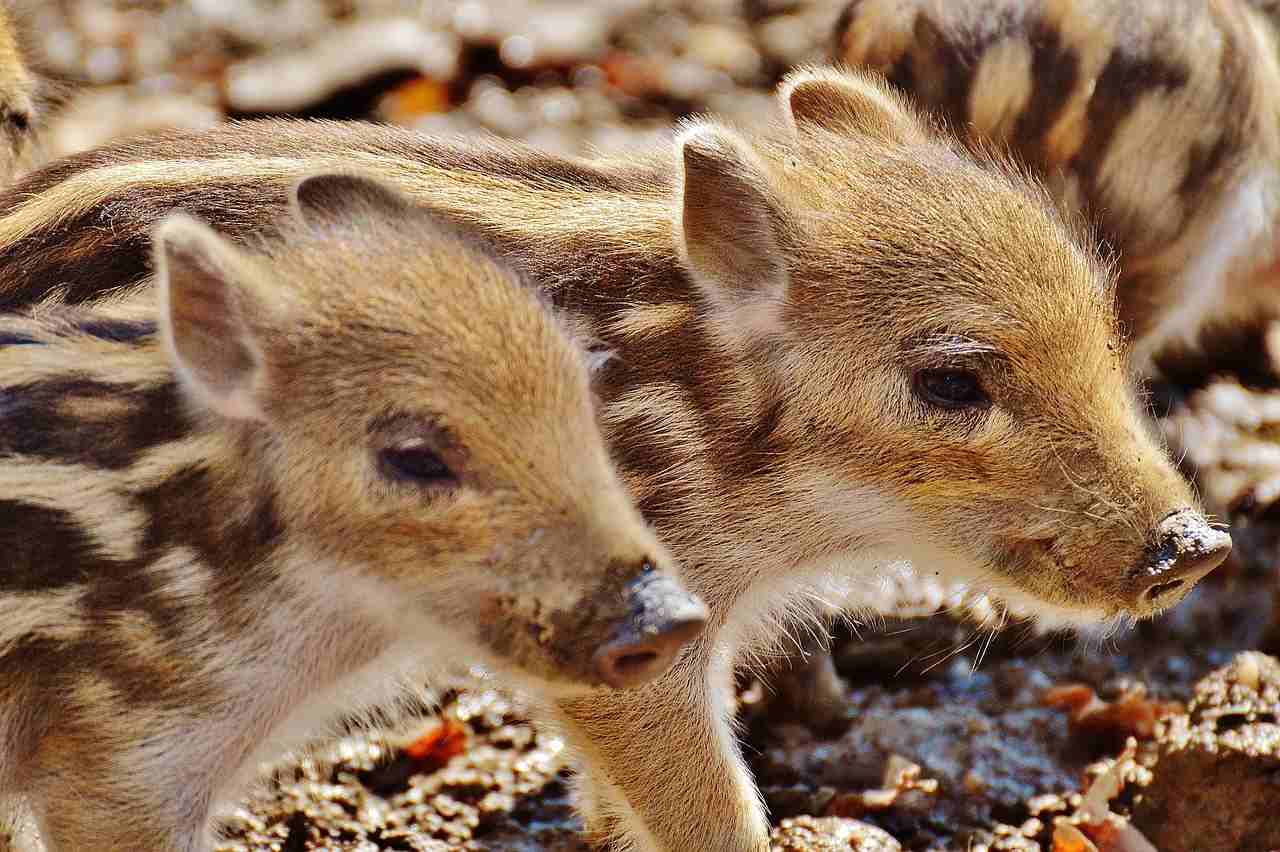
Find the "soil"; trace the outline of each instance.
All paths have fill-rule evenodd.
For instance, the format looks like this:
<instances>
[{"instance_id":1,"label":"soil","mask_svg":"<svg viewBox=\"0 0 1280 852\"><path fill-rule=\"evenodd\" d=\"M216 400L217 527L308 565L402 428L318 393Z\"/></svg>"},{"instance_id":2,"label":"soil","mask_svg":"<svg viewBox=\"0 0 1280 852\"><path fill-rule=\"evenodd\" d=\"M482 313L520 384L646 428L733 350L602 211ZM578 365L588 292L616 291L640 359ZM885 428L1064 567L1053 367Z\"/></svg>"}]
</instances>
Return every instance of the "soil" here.
<instances>
[{"instance_id":1,"label":"soil","mask_svg":"<svg viewBox=\"0 0 1280 852\"><path fill-rule=\"evenodd\" d=\"M1280 392L1223 378L1204 388L1175 388L1163 425L1213 506L1237 520L1233 558L1172 614L1101 641L1045 636L1022 624L991 634L940 605L885 608L875 623L840 627L834 649L846 696L842 719L817 731L796 720L753 679L742 682L743 747L775 821L778 850L1140 850L1280 850L1280 667L1270 658L1238 652L1280 650L1280 579L1275 560ZM714 111L749 124L771 113L773 85L789 66L825 59L840 3L833 0L462 0L425 0L45 0L24 4L32 55L53 79L39 144L27 151L26 166L162 125L200 128L230 118L277 114L376 119L449 136L491 131L560 152L615 151L649 143L691 112ZM442 694L439 708L398 733L363 729L304 758L265 768L262 786L229 816L224 850L585 850L571 805L562 742L528 724L519 702L480 682Z\"/></svg>"},{"instance_id":2,"label":"soil","mask_svg":"<svg viewBox=\"0 0 1280 852\"><path fill-rule=\"evenodd\" d=\"M1257 680L1270 692L1223 702L1222 673L1240 650L1260 646L1272 624L1273 577L1247 571L1209 584L1167 617L1095 646L1010 628L992 638L948 616L886 620L873 632L848 633L835 643L837 665L848 686L844 731L817 732L776 712L757 682L747 682L741 693L745 730L743 745L779 829L776 849L893 849L886 836L908 850L1053 849L1054 818L1074 815L1090 779L1134 737L1153 770L1146 786L1127 791L1110 804L1125 814L1139 801L1138 820L1161 851L1280 848L1274 822L1261 816L1280 803L1280 663L1261 655ZM233 815L226 850L382 849L585 850L571 806L561 742L532 728L515 701L489 688L449 692L439 713L402 737L358 732L304 761L288 762L268 774L266 786ZM1049 702L1055 688L1069 684L1088 700ZM919 767L916 779L895 784L893 767ZM1241 817L1222 825L1206 819L1220 812ZM1220 738L1229 733L1246 738L1225 749ZM858 842L828 845L846 832L854 832ZM440 746L452 737L462 750ZM1216 847L1193 839L1218 837Z\"/></svg>"}]
</instances>

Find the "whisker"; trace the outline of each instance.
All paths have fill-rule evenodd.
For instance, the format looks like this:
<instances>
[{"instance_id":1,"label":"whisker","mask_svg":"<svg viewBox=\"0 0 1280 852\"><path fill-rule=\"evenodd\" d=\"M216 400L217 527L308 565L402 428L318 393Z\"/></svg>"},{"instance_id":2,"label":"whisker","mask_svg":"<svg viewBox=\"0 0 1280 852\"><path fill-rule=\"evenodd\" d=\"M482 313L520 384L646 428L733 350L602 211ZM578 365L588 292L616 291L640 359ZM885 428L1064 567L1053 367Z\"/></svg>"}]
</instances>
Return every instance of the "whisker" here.
<instances>
[{"instance_id":1,"label":"whisker","mask_svg":"<svg viewBox=\"0 0 1280 852\"><path fill-rule=\"evenodd\" d=\"M921 674L925 674L942 664L953 658L976 643L980 639L980 634L975 634L973 638L968 642L954 649L953 651L921 671Z\"/></svg>"}]
</instances>

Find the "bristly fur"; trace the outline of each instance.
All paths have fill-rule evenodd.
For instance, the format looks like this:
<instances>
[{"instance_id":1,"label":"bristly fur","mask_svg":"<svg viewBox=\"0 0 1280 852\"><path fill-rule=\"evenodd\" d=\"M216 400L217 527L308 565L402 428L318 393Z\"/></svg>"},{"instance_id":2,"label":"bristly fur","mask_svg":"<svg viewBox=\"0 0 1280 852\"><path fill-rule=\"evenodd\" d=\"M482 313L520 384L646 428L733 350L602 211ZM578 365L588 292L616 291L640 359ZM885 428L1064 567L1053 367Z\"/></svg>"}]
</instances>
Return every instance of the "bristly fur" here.
<instances>
[{"instance_id":1,"label":"bristly fur","mask_svg":"<svg viewBox=\"0 0 1280 852\"><path fill-rule=\"evenodd\" d=\"M768 659L790 618L810 616L837 592L904 560L988 592L1021 597L1046 614L1087 621L1149 612L1176 599L1150 602L1151 554L1171 513L1200 523L1193 494L1144 425L1115 319L1109 269L1018 170L965 152L943 138L877 78L825 68L793 73L779 89L780 119L769 129L748 135L707 119L688 123L670 147L618 160L561 159L510 144L484 143L465 150L390 128L353 124L274 122L238 124L197 135L167 134L117 145L53 164L0 198L0 250L13 258L0 297L9 307L39 299L60 281L73 301L149 281L144 236L151 221L177 208L208 218L239 238L271 229L295 173L340 163L387 179L440 215L472 227L554 303L573 329L613 354L595 376L603 428L634 499L683 563L686 579L712 611L707 636L667 676L645 688L551 707L589 770L578 781L587 828L594 839L641 851L759 852L768 846L764 811L732 737L730 675L738 659ZM929 401L917 382L921 370L959 370L976 377L989 403L953 410Z\"/></svg>"},{"instance_id":2,"label":"bristly fur","mask_svg":"<svg viewBox=\"0 0 1280 852\"><path fill-rule=\"evenodd\" d=\"M679 612L693 625L701 606L680 585L678 570L633 506L606 455L581 350L528 288L477 243L364 178L321 175L298 184L295 214L276 239L253 238L244 250L178 213L157 230L158 290L83 308L50 303L0 318L0 801L26 800L51 852L91 849L200 852L211 848L210 816L238 792L261 760L304 744L342 716L394 706L421 675L469 661L485 665L544 702L603 691L597 651ZM387 467L386 452L403 446L430 447L449 473L423 484ZM637 582L647 590L641 604L629 597Z\"/></svg>"}]
</instances>

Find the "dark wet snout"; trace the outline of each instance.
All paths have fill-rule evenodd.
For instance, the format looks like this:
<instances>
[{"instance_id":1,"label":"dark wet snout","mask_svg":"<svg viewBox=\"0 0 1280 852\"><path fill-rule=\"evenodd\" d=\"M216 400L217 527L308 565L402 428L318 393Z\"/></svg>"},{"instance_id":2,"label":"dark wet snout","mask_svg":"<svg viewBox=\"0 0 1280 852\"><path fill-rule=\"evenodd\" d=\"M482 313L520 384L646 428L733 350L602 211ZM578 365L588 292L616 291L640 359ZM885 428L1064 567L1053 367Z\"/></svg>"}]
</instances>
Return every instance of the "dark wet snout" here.
<instances>
[{"instance_id":1,"label":"dark wet snout","mask_svg":"<svg viewBox=\"0 0 1280 852\"><path fill-rule=\"evenodd\" d=\"M1189 508L1170 514L1158 524L1156 542L1149 551L1146 566L1138 571L1135 588L1137 608L1144 611L1160 609L1174 604L1202 578L1223 562L1230 553L1232 545L1230 537L1225 531L1211 527L1204 517Z\"/></svg>"},{"instance_id":2,"label":"dark wet snout","mask_svg":"<svg viewBox=\"0 0 1280 852\"><path fill-rule=\"evenodd\" d=\"M594 655L597 670L604 682L617 689L632 688L653 680L667 671L681 649L702 632L707 618L707 609L701 600L686 590L672 578L655 572L642 575L627 585L627 593L629 613L615 628L607 641Z\"/></svg>"}]
</instances>

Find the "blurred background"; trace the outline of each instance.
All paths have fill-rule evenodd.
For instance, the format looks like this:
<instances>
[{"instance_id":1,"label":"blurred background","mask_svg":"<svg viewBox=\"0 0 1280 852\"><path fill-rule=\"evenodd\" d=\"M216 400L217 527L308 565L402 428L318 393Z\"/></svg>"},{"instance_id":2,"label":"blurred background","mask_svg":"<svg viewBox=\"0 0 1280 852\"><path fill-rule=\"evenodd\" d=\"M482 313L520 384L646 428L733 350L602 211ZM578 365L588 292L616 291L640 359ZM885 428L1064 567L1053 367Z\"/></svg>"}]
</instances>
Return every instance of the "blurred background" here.
<instances>
[{"instance_id":1,"label":"blurred background","mask_svg":"<svg viewBox=\"0 0 1280 852\"><path fill-rule=\"evenodd\" d=\"M15 0L31 42L26 49L55 83L50 94L68 104L42 136L41 159L89 148L114 137L160 127L200 128L228 118L286 114L333 118L368 118L446 135L488 131L559 152L616 151L649 142L681 116L707 110L747 123L768 115L771 85L792 65L828 58L833 24L844 4L831 0L459 0Z\"/></svg>"}]
</instances>

